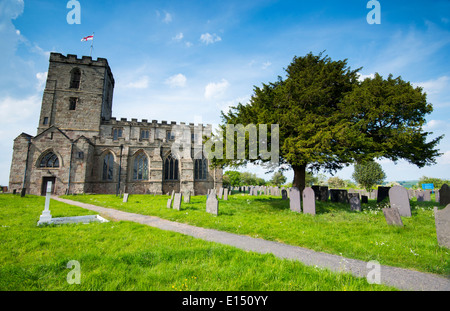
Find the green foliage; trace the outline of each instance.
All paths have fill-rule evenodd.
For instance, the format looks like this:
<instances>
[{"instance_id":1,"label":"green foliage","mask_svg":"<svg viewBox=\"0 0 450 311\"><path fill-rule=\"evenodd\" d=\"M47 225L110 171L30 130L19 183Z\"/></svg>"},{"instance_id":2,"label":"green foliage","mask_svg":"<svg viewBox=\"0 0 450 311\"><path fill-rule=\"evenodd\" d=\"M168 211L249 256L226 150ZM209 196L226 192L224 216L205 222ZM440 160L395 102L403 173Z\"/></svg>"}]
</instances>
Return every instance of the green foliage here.
<instances>
[{"instance_id":1,"label":"green foliage","mask_svg":"<svg viewBox=\"0 0 450 311\"><path fill-rule=\"evenodd\" d=\"M431 183L433 184L435 189L440 189L444 183L450 186L450 180L443 179L430 177L422 176L419 180L418 184L419 188L422 188L422 184L426 184Z\"/></svg>"},{"instance_id":2,"label":"green foliage","mask_svg":"<svg viewBox=\"0 0 450 311\"><path fill-rule=\"evenodd\" d=\"M327 180L328 186L329 188L333 188L338 189L346 187L346 185L345 181L340 178L336 176L335 177L331 177Z\"/></svg>"},{"instance_id":3,"label":"green foliage","mask_svg":"<svg viewBox=\"0 0 450 311\"><path fill-rule=\"evenodd\" d=\"M382 184L386 177L386 176L380 164L374 161L369 161L365 163L359 163L355 164L354 168L354 172L352 175L353 179L366 190L369 191L373 188L372 187L378 184Z\"/></svg>"},{"instance_id":4,"label":"green foliage","mask_svg":"<svg viewBox=\"0 0 450 311\"><path fill-rule=\"evenodd\" d=\"M279 172L274 173L270 181L273 185L279 186L284 184L287 180L287 179L283 174L281 171L277 171Z\"/></svg>"},{"instance_id":5,"label":"green foliage","mask_svg":"<svg viewBox=\"0 0 450 311\"><path fill-rule=\"evenodd\" d=\"M301 189L306 185L306 170L317 171L321 169L332 173L348 164L384 157L394 161L404 159L420 167L434 163L439 153L435 148L443 136L438 137L427 143L427 138L431 133L422 131L426 115L432 112L432 105L426 102L426 95L421 88L415 88L408 82L403 81L401 77L384 79L377 73L373 79L368 78L361 82L357 80L359 69L351 70L347 64L347 60L333 61L327 56L308 54L303 57L295 57L286 69L286 80L279 77L278 81L255 87L253 96L248 104L244 105L240 103L222 115L224 133L227 124L241 124L245 126L252 124L279 124L279 145L280 165L287 164L295 171L293 185ZM232 159L214 160L215 165L241 165L248 162L265 163L269 161L261 158L250 159L248 145L244 159ZM269 130L268 144L270 149L270 134Z\"/></svg>"}]
</instances>

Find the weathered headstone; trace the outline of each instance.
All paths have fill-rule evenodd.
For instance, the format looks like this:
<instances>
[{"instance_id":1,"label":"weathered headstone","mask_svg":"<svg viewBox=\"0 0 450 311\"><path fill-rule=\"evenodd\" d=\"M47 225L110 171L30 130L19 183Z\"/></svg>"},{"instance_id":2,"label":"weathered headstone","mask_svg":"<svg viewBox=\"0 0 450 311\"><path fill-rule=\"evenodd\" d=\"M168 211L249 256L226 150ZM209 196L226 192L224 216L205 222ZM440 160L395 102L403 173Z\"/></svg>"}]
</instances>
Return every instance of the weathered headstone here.
<instances>
[{"instance_id":1,"label":"weathered headstone","mask_svg":"<svg viewBox=\"0 0 450 311\"><path fill-rule=\"evenodd\" d=\"M214 194L213 196L209 196L206 202L206 212L216 215L218 215L218 200Z\"/></svg>"},{"instance_id":2,"label":"weathered headstone","mask_svg":"<svg viewBox=\"0 0 450 311\"><path fill-rule=\"evenodd\" d=\"M435 221L438 244L445 247L450 248L450 204L449 204L442 210L438 210L438 208L434 206Z\"/></svg>"},{"instance_id":3,"label":"weathered headstone","mask_svg":"<svg viewBox=\"0 0 450 311\"><path fill-rule=\"evenodd\" d=\"M438 203L440 202L440 191L441 190L437 189L435 191L435 202Z\"/></svg>"},{"instance_id":4,"label":"weathered headstone","mask_svg":"<svg viewBox=\"0 0 450 311\"><path fill-rule=\"evenodd\" d=\"M400 215L404 217L411 217L411 211L408 193L406 189L404 187L400 186L395 186L389 189L389 196L390 204L391 208L398 208Z\"/></svg>"},{"instance_id":5,"label":"weathered headstone","mask_svg":"<svg viewBox=\"0 0 450 311\"><path fill-rule=\"evenodd\" d=\"M379 186L377 192L377 203L381 202L382 201L389 196L389 191L390 187L387 187Z\"/></svg>"},{"instance_id":6,"label":"weathered headstone","mask_svg":"<svg viewBox=\"0 0 450 311\"><path fill-rule=\"evenodd\" d=\"M222 199L224 190L225 189L221 187L219 190L218 198L221 199Z\"/></svg>"},{"instance_id":7,"label":"weathered headstone","mask_svg":"<svg viewBox=\"0 0 450 311\"><path fill-rule=\"evenodd\" d=\"M128 198L129 194L127 193L126 192L123 196L123 203L127 203L128 202Z\"/></svg>"},{"instance_id":8,"label":"weathered headstone","mask_svg":"<svg viewBox=\"0 0 450 311\"><path fill-rule=\"evenodd\" d=\"M349 198L350 208L353 211L361 211L361 202L358 196L353 196Z\"/></svg>"},{"instance_id":9,"label":"weathered headstone","mask_svg":"<svg viewBox=\"0 0 450 311\"><path fill-rule=\"evenodd\" d=\"M439 204L445 206L447 206L449 203L450 205L450 188L447 184L443 184L439 191Z\"/></svg>"},{"instance_id":10,"label":"weathered headstone","mask_svg":"<svg viewBox=\"0 0 450 311\"><path fill-rule=\"evenodd\" d=\"M368 196L364 195L362 195L361 198L361 203L363 204L368 203Z\"/></svg>"},{"instance_id":11,"label":"weathered headstone","mask_svg":"<svg viewBox=\"0 0 450 311\"><path fill-rule=\"evenodd\" d=\"M228 189L224 189L223 199L226 200L228 200Z\"/></svg>"},{"instance_id":12,"label":"weathered headstone","mask_svg":"<svg viewBox=\"0 0 450 311\"><path fill-rule=\"evenodd\" d=\"M350 192L348 193L347 194L348 200L350 200L350 198L355 197L359 198L358 199L360 198L360 194L356 192Z\"/></svg>"},{"instance_id":13,"label":"weathered headstone","mask_svg":"<svg viewBox=\"0 0 450 311\"><path fill-rule=\"evenodd\" d=\"M282 200L287 200L288 199L287 192L285 189L282 189Z\"/></svg>"},{"instance_id":14,"label":"weathered headstone","mask_svg":"<svg viewBox=\"0 0 450 311\"><path fill-rule=\"evenodd\" d=\"M50 200L51 194L52 183L53 182L49 181L47 183L46 193L45 204L44 210L40 216L40 218L37 224L38 225L40 225L46 223L51 223L52 219L51 213L49 209Z\"/></svg>"},{"instance_id":15,"label":"weathered headstone","mask_svg":"<svg viewBox=\"0 0 450 311\"><path fill-rule=\"evenodd\" d=\"M190 203L190 191L186 191L184 194L183 198L183 202L186 203Z\"/></svg>"},{"instance_id":16,"label":"weathered headstone","mask_svg":"<svg viewBox=\"0 0 450 311\"><path fill-rule=\"evenodd\" d=\"M173 209L180 210L181 205L181 201L182 197L181 193L175 193L174 198L173 205Z\"/></svg>"},{"instance_id":17,"label":"weathered headstone","mask_svg":"<svg viewBox=\"0 0 450 311\"><path fill-rule=\"evenodd\" d=\"M299 188L293 187L290 189L290 196L289 194L290 202L290 210L296 212L301 213L301 197Z\"/></svg>"},{"instance_id":18,"label":"weathered headstone","mask_svg":"<svg viewBox=\"0 0 450 311\"><path fill-rule=\"evenodd\" d=\"M425 191L424 196L424 201L428 201L427 202L431 201L431 190L425 190L424 193Z\"/></svg>"},{"instance_id":19,"label":"weathered headstone","mask_svg":"<svg viewBox=\"0 0 450 311\"><path fill-rule=\"evenodd\" d=\"M388 225L392 225L403 226L403 222L402 222L398 208L383 208L383 213L385 217L386 221Z\"/></svg>"},{"instance_id":20,"label":"weathered headstone","mask_svg":"<svg viewBox=\"0 0 450 311\"><path fill-rule=\"evenodd\" d=\"M175 192L176 191L172 190L171 199L173 202Z\"/></svg>"},{"instance_id":21,"label":"weathered headstone","mask_svg":"<svg viewBox=\"0 0 450 311\"><path fill-rule=\"evenodd\" d=\"M347 190L335 189L331 189L330 192L330 198L332 202L344 203L348 203L348 195Z\"/></svg>"},{"instance_id":22,"label":"weathered headstone","mask_svg":"<svg viewBox=\"0 0 450 311\"><path fill-rule=\"evenodd\" d=\"M417 190L416 193L417 202L421 202L425 201L425 191L421 190Z\"/></svg>"},{"instance_id":23,"label":"weathered headstone","mask_svg":"<svg viewBox=\"0 0 450 311\"><path fill-rule=\"evenodd\" d=\"M22 188L21 193L21 197L25 197L26 192L26 188Z\"/></svg>"},{"instance_id":24,"label":"weathered headstone","mask_svg":"<svg viewBox=\"0 0 450 311\"><path fill-rule=\"evenodd\" d=\"M167 202L167 208L169 208L170 210L172 203L172 199L169 198Z\"/></svg>"},{"instance_id":25,"label":"weathered headstone","mask_svg":"<svg viewBox=\"0 0 450 311\"><path fill-rule=\"evenodd\" d=\"M303 213L308 214L314 215L316 214L315 203L315 195L314 190L310 187L306 187L303 191L302 198L303 196Z\"/></svg>"}]
</instances>

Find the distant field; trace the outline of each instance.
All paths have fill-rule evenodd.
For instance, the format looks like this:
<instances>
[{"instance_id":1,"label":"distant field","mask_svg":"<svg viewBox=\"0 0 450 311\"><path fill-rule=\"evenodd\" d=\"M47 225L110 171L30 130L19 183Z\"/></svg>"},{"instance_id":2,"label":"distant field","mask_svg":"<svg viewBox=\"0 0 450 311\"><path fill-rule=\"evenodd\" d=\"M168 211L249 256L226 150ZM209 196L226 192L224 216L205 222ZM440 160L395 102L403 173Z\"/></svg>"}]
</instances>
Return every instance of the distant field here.
<instances>
[{"instance_id":1,"label":"distant field","mask_svg":"<svg viewBox=\"0 0 450 311\"><path fill-rule=\"evenodd\" d=\"M65 198L140 214L157 216L166 219L203 227L226 231L303 247L365 261L376 260L382 264L445 275L450 275L450 250L439 246L437 242L433 209L435 202L417 202L414 198L411 202L412 218L403 218L404 227L400 228L387 225L381 209L389 203L383 202L378 204L373 199L362 205L362 212L351 212L347 204L317 202L317 216L295 213L289 210L289 202L278 197L268 196L252 196L235 193L227 201L219 200L219 216L214 216L205 212L205 196L192 196L190 204L182 203L181 211L166 208L168 196L138 195L130 195L128 203L123 203L121 198L111 195L87 195L65 196Z\"/></svg>"},{"instance_id":2,"label":"distant field","mask_svg":"<svg viewBox=\"0 0 450 311\"><path fill-rule=\"evenodd\" d=\"M161 230L144 225L124 221L103 223L56 225L37 227L36 224L44 206L44 198L36 196L24 197L2 194L0 200L0 291L57 290L107 290L120 291L124 290L193 291L257 291L262 290L273 291L310 290L351 291L394 290L384 285L371 285L363 278L357 278L347 274L340 274L317 268L306 266L298 262L279 259L270 254L264 255L245 251L215 243L204 241L180 234ZM50 209L53 217L57 217L95 214L92 212L51 200ZM163 204L165 197L139 196L130 196L130 206L140 206L157 210L160 208L148 206ZM80 265L80 284L68 284L67 277L72 270L67 268L67 262L76 260ZM77 196L76 198L99 203L103 200L119 205L119 199L112 196ZM183 206L183 211L178 215L203 214L194 208ZM233 214L233 209L222 208L221 216L216 218L205 215L220 224L223 213ZM249 202L249 206L254 206L256 202ZM201 201L200 197L192 200Z\"/></svg>"}]
</instances>

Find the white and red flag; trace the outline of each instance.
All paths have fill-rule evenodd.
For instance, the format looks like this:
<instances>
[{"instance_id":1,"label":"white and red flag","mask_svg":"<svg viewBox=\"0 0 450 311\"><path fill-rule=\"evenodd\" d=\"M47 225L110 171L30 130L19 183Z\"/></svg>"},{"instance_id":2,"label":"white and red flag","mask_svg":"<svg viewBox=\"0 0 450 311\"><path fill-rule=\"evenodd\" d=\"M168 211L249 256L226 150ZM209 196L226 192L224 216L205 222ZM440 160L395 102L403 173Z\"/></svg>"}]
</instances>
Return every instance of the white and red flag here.
<instances>
[{"instance_id":1,"label":"white and red flag","mask_svg":"<svg viewBox=\"0 0 450 311\"><path fill-rule=\"evenodd\" d=\"M81 39L82 43L84 41L93 40L94 38L94 36L92 35L88 36L87 36Z\"/></svg>"}]
</instances>

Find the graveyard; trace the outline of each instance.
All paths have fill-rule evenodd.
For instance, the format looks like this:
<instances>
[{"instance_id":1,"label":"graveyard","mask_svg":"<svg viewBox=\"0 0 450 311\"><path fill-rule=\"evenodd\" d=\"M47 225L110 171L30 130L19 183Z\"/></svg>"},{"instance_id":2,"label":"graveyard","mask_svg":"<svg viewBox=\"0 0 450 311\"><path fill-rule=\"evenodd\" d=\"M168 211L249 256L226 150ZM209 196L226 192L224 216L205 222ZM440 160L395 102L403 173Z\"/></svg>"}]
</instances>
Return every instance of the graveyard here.
<instances>
[{"instance_id":1,"label":"graveyard","mask_svg":"<svg viewBox=\"0 0 450 311\"><path fill-rule=\"evenodd\" d=\"M364 279L344 273L334 273L328 270L306 266L298 262L279 259L269 254L264 255L240 250L235 248L127 221L83 224L48 225L36 226L43 209L45 198L31 195L22 198L18 195L0 194L0 201L0 290L39 291L126 291L130 290L161 291L233 291L258 290L281 291L388 291L396 289L384 285L370 284ZM52 200L49 206L53 217L66 217L96 214L87 210ZM170 196L131 196L128 203L136 209L140 203L150 203L161 206L161 210L166 209L166 201ZM69 270L66 266L71 259L81 262L81 284L70 284L66 281ZM92 201L117 201L117 206L124 204L122 198L94 196L77 196ZM194 208L187 212L183 202L179 214L201 213ZM195 205L200 204L202 197L192 197ZM234 211L231 207L228 214Z\"/></svg>"}]
</instances>

